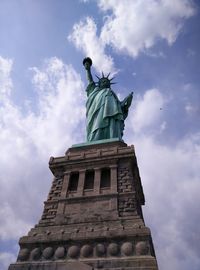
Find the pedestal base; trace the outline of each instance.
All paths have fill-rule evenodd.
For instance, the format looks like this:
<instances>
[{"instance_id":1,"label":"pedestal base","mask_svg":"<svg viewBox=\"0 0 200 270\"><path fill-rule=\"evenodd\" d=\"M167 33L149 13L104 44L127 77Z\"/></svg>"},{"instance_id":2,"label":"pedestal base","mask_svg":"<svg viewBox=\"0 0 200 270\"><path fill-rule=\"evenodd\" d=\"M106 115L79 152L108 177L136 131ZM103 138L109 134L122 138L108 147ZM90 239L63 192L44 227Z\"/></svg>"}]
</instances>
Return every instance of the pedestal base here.
<instances>
[{"instance_id":1,"label":"pedestal base","mask_svg":"<svg viewBox=\"0 0 200 270\"><path fill-rule=\"evenodd\" d=\"M101 141L97 143L89 143L76 145L67 150L65 156L61 157L50 158L49 165L54 177L48 198L45 202L43 214L38 224L25 236L19 240L20 249L16 264L10 265L9 270L88 270L92 269L113 270L158 270L150 229L145 226L142 213L142 206L144 202L144 196L135 153L133 146L127 146L124 142L115 140L109 141Z\"/></svg>"}]
</instances>

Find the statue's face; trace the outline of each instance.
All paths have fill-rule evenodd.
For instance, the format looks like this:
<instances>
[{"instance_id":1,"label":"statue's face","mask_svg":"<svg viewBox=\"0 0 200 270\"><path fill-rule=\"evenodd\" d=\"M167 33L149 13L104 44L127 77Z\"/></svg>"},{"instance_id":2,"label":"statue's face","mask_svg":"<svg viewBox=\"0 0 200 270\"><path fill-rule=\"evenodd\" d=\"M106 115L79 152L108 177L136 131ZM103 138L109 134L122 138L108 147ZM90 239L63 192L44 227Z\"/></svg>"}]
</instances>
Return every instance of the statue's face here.
<instances>
[{"instance_id":1,"label":"statue's face","mask_svg":"<svg viewBox=\"0 0 200 270\"><path fill-rule=\"evenodd\" d=\"M89 62L85 62L84 67L85 65L86 70L87 69L91 66Z\"/></svg>"},{"instance_id":2,"label":"statue's face","mask_svg":"<svg viewBox=\"0 0 200 270\"><path fill-rule=\"evenodd\" d=\"M101 78L99 81L99 87L102 88L110 88L110 80L106 78Z\"/></svg>"}]
</instances>

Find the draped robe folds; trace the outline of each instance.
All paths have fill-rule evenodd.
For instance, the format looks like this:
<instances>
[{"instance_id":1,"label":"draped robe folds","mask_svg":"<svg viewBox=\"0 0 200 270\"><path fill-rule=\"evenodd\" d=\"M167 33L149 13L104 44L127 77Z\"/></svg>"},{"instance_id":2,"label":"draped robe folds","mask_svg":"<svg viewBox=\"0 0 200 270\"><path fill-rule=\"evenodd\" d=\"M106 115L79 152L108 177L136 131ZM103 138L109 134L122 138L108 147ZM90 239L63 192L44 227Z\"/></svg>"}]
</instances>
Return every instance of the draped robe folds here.
<instances>
[{"instance_id":1,"label":"draped robe folds","mask_svg":"<svg viewBox=\"0 0 200 270\"><path fill-rule=\"evenodd\" d=\"M93 141L112 138L117 138L122 139L124 124L125 115L123 113L123 109L120 102L117 97L115 93L109 88L101 89L93 82L88 85L86 90L88 99L86 105L87 129L87 141Z\"/></svg>"}]
</instances>

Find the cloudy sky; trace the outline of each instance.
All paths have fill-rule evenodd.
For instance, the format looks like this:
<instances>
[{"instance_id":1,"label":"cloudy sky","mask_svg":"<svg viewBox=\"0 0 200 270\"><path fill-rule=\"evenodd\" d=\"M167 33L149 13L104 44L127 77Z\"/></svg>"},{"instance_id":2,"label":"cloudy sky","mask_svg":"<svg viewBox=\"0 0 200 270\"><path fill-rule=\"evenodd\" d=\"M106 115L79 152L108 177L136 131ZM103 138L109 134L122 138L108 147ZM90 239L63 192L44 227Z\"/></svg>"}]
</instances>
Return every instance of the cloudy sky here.
<instances>
[{"instance_id":1,"label":"cloudy sky","mask_svg":"<svg viewBox=\"0 0 200 270\"><path fill-rule=\"evenodd\" d=\"M90 56L93 60L93 74L99 75L101 71L108 72L116 76L113 88L122 100L129 92L134 91L134 98L126 125L124 140L129 144L134 144L146 200L146 204L143 208L146 223L151 229L159 267L163 270L200 270L200 216L199 212L200 198L200 117L200 4L198 0L76 0L71 1L35 0L0 0L0 142L1 147L0 166L0 270L6 270L9 264L15 261L18 250L18 239L25 234L38 222L43 210L43 202L46 198L52 181L52 176L48 168L49 157L63 155L72 144L85 142L85 93L86 81L82 61L85 56Z\"/></svg>"}]
</instances>

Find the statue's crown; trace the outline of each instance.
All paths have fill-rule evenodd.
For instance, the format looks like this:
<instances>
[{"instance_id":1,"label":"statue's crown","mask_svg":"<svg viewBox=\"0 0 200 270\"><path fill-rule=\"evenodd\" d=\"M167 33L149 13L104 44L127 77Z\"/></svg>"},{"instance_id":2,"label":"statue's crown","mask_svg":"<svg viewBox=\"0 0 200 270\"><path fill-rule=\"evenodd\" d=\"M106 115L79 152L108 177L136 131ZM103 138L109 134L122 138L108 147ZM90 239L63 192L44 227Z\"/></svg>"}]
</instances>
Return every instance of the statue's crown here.
<instances>
[{"instance_id":1,"label":"statue's crown","mask_svg":"<svg viewBox=\"0 0 200 270\"><path fill-rule=\"evenodd\" d=\"M116 84L114 82L110 82L116 77L112 77L111 79L109 78L110 74L109 72L107 76L106 77L102 71L102 77L100 78L99 76L95 75L98 79L100 83L101 80L107 79L109 81L110 85L112 84Z\"/></svg>"}]
</instances>

